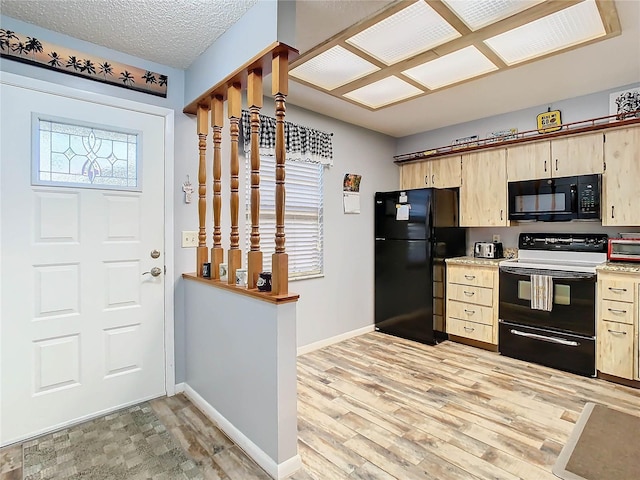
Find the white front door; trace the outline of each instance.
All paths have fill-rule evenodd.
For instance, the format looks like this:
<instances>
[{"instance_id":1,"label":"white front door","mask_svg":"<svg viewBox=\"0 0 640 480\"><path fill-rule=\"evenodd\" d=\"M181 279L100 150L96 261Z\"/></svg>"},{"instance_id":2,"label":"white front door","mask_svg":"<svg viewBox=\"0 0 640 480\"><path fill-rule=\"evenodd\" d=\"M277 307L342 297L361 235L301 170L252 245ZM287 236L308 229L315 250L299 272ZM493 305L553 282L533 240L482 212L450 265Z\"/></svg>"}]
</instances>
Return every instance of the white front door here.
<instances>
[{"instance_id":1,"label":"white front door","mask_svg":"<svg viewBox=\"0 0 640 480\"><path fill-rule=\"evenodd\" d=\"M11 443L165 393L164 300L164 117L90 102L1 83L0 192L0 255L1 348L0 445ZM49 178L68 183L64 186L45 184ZM101 186L92 188L73 186L77 181ZM161 271L156 277L149 273L154 266ZM89 126L84 131L68 125ZM44 159L31 165L33 156Z\"/></svg>"}]
</instances>

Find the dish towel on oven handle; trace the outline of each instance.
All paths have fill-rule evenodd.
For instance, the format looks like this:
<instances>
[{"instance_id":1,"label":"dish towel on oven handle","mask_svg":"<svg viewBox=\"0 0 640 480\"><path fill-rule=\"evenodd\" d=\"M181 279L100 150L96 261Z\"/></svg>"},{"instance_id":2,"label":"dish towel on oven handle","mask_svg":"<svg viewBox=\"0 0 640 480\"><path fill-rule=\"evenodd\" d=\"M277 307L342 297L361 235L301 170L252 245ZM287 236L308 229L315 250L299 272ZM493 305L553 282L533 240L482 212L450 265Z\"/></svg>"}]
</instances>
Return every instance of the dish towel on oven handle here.
<instances>
[{"instance_id":1,"label":"dish towel on oven handle","mask_svg":"<svg viewBox=\"0 0 640 480\"><path fill-rule=\"evenodd\" d=\"M547 275L531 275L530 279L531 281L531 309L550 311L552 310L553 300L553 290L554 290L552 277Z\"/></svg>"}]
</instances>

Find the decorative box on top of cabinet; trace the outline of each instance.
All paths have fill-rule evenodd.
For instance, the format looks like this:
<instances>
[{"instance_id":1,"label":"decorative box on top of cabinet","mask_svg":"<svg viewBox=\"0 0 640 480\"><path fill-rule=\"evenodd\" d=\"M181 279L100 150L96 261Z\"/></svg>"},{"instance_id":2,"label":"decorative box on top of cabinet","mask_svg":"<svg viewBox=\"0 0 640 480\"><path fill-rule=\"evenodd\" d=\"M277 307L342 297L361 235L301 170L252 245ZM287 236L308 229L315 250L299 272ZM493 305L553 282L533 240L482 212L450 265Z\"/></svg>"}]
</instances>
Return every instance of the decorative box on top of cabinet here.
<instances>
[{"instance_id":1,"label":"decorative box on top of cabinet","mask_svg":"<svg viewBox=\"0 0 640 480\"><path fill-rule=\"evenodd\" d=\"M496 346L498 342L498 263L488 261L483 265L468 263L468 261L455 259L447 259L446 313L446 332L451 335Z\"/></svg>"},{"instance_id":2,"label":"decorative box on top of cabinet","mask_svg":"<svg viewBox=\"0 0 640 480\"><path fill-rule=\"evenodd\" d=\"M602 373L630 380L639 379L638 364L638 359L640 355L638 341L638 312L640 305L638 298L638 285L640 281L640 274L618 272L598 269L597 322L597 370ZM613 264L604 268L618 268Z\"/></svg>"}]
</instances>

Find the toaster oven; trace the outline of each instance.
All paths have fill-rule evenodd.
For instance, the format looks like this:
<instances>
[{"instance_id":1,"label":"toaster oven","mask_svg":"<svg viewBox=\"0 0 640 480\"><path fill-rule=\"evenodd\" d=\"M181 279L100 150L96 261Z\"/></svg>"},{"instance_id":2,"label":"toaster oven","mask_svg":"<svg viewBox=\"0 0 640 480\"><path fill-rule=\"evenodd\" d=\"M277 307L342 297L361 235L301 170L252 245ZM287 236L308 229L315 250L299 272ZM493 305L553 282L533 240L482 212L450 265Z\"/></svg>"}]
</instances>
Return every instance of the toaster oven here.
<instances>
[{"instance_id":1,"label":"toaster oven","mask_svg":"<svg viewBox=\"0 0 640 480\"><path fill-rule=\"evenodd\" d=\"M608 259L612 261L640 262L640 233L638 233L638 238L610 238L608 241Z\"/></svg>"}]
</instances>

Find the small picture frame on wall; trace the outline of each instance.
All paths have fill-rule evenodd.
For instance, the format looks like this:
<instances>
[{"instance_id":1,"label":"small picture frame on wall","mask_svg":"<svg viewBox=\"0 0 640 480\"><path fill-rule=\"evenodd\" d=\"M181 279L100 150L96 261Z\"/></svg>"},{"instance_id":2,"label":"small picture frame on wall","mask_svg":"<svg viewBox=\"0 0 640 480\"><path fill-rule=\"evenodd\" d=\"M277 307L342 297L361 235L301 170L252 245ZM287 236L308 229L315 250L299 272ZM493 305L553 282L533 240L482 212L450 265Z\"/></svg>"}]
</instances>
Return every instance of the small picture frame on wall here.
<instances>
[{"instance_id":1,"label":"small picture frame on wall","mask_svg":"<svg viewBox=\"0 0 640 480\"><path fill-rule=\"evenodd\" d=\"M615 92L610 94L609 109L609 115L616 115L609 120L613 122L615 121L633 118L640 118L640 87L637 87Z\"/></svg>"}]
</instances>

